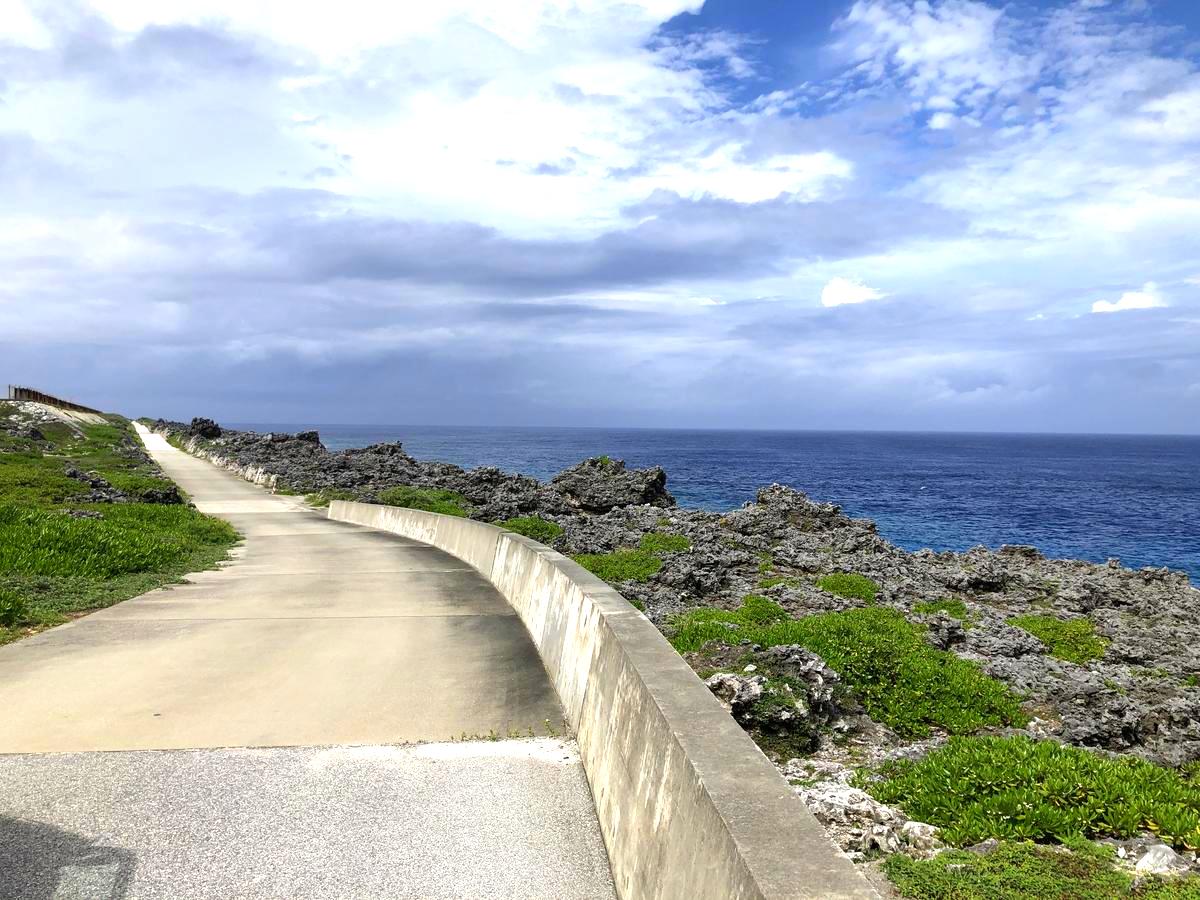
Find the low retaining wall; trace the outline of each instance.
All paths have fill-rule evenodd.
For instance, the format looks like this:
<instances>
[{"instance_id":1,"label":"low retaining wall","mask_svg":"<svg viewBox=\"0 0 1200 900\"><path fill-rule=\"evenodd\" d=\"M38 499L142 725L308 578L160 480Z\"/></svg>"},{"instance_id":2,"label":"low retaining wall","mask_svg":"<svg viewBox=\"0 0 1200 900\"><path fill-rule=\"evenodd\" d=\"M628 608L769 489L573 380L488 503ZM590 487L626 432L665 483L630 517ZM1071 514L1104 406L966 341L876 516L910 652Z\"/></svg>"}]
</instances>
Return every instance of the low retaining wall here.
<instances>
[{"instance_id":1,"label":"low retaining wall","mask_svg":"<svg viewBox=\"0 0 1200 900\"><path fill-rule=\"evenodd\" d=\"M577 738L621 900L774 900L778 898L878 898L851 862L833 846L823 829L775 769L652 624L612 588L568 558L532 540L484 523L404 508L336 501L329 508L330 518L378 528L434 545L467 562L495 584L520 616L539 651Z\"/></svg>"}]
</instances>

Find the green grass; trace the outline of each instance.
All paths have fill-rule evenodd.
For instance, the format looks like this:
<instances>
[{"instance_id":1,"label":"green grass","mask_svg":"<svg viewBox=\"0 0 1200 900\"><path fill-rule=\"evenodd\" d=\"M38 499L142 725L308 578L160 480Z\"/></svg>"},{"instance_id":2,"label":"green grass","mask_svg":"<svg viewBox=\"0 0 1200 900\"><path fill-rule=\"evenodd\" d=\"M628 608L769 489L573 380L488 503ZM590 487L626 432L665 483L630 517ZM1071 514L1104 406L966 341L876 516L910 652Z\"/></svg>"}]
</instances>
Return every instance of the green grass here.
<instances>
[{"instance_id":1,"label":"green grass","mask_svg":"<svg viewBox=\"0 0 1200 900\"><path fill-rule=\"evenodd\" d=\"M0 573L36 576L78 576L101 579L170 567L200 544L231 544L237 535L227 523L203 516L190 507L179 505L121 504L95 504L85 508L103 516L99 519L71 517L58 510L0 506Z\"/></svg>"},{"instance_id":2,"label":"green grass","mask_svg":"<svg viewBox=\"0 0 1200 900\"><path fill-rule=\"evenodd\" d=\"M333 500L354 501L359 499L358 495L350 491L335 489L326 489L305 495L305 501L311 506L318 508L327 508ZM275 493L283 493L278 488Z\"/></svg>"},{"instance_id":3,"label":"green grass","mask_svg":"<svg viewBox=\"0 0 1200 900\"><path fill-rule=\"evenodd\" d=\"M916 900L1046 900L1112 900L1134 897L1138 900L1200 900L1200 877L1169 880L1150 879L1133 891L1133 876L1114 866L1115 853L1112 848L1075 840L1068 847L1054 848L1023 842L1003 842L989 854L981 855L963 851L949 851L929 860L915 860L902 854L892 855L884 864L884 870L902 896Z\"/></svg>"},{"instance_id":4,"label":"green grass","mask_svg":"<svg viewBox=\"0 0 1200 900\"><path fill-rule=\"evenodd\" d=\"M690 549L692 543L685 535L675 535L658 532L652 532L644 535L639 544L640 549L653 553L681 552Z\"/></svg>"},{"instance_id":5,"label":"green grass","mask_svg":"<svg viewBox=\"0 0 1200 900\"><path fill-rule=\"evenodd\" d=\"M563 528L557 524L538 516L514 517L499 523L501 527L543 543L548 544L563 533Z\"/></svg>"},{"instance_id":6,"label":"green grass","mask_svg":"<svg viewBox=\"0 0 1200 900\"><path fill-rule=\"evenodd\" d=\"M16 452L0 455L0 502L13 505L46 506L62 504L73 498L86 495L89 490L88 486L63 474L64 460L60 458L45 456L37 452Z\"/></svg>"},{"instance_id":7,"label":"green grass","mask_svg":"<svg viewBox=\"0 0 1200 900\"><path fill-rule=\"evenodd\" d=\"M48 441L7 443L0 454L0 644L77 615L179 580L183 574L210 567L222 559L239 536L226 522L204 516L186 505L141 503L91 504L82 502L91 487L62 473L67 466L96 474L132 497L175 487L140 452L127 419L113 416L107 424L82 426L82 434L64 425L38 426ZM87 512L98 518L68 516L68 510ZM0 403L0 418L9 411Z\"/></svg>"},{"instance_id":8,"label":"green grass","mask_svg":"<svg viewBox=\"0 0 1200 900\"><path fill-rule=\"evenodd\" d=\"M5 629L15 628L29 617L29 608L28 599L12 589L0 587L0 628Z\"/></svg>"},{"instance_id":9,"label":"green grass","mask_svg":"<svg viewBox=\"0 0 1200 900\"><path fill-rule=\"evenodd\" d=\"M698 609L676 618L672 624L671 643L681 652L696 651L712 640L730 645L746 640L767 647L798 643L823 657L841 675L844 685L860 699L870 716L906 737L926 736L935 726L954 734L970 733L986 726L1023 722L1018 700L1005 685L985 675L975 664L929 645L922 630L891 609L872 607L791 619L782 608L765 597L749 595L738 610Z\"/></svg>"},{"instance_id":10,"label":"green grass","mask_svg":"<svg viewBox=\"0 0 1200 900\"><path fill-rule=\"evenodd\" d=\"M928 614L943 612L961 621L966 620L968 614L964 601L953 598L946 598L940 600L916 603L913 607L913 611L917 613Z\"/></svg>"},{"instance_id":11,"label":"green grass","mask_svg":"<svg viewBox=\"0 0 1200 900\"><path fill-rule=\"evenodd\" d=\"M992 837L1013 840L1062 841L1079 837L1132 837L1144 830L1153 831L1162 841L1180 849L1200 849L1200 787L1179 773L1132 757L1108 758L1080 748L1019 737L959 737L920 760L892 762L880 768L881 781L862 780L864 787L881 802L901 807L910 817L937 826L946 843L963 847Z\"/></svg>"},{"instance_id":12,"label":"green grass","mask_svg":"<svg viewBox=\"0 0 1200 900\"><path fill-rule=\"evenodd\" d=\"M1008 619L1008 623L1025 630L1043 642L1054 657L1075 663L1082 664L1102 658L1108 646L1108 641L1094 633L1094 628L1090 619L1082 618L1063 620L1047 615L1026 615Z\"/></svg>"},{"instance_id":13,"label":"green grass","mask_svg":"<svg viewBox=\"0 0 1200 900\"><path fill-rule=\"evenodd\" d=\"M402 485L387 489L379 493L378 498L379 502L384 504L421 510L448 515L462 517L468 516L470 504L463 495L453 491L443 489L423 488L410 485Z\"/></svg>"},{"instance_id":14,"label":"green grass","mask_svg":"<svg viewBox=\"0 0 1200 900\"><path fill-rule=\"evenodd\" d=\"M583 554L572 557L576 562L606 582L615 583L626 581L644 582L661 569L663 561L653 553L639 549L613 551L607 554Z\"/></svg>"},{"instance_id":15,"label":"green grass","mask_svg":"<svg viewBox=\"0 0 1200 900\"><path fill-rule=\"evenodd\" d=\"M867 577L853 573L835 573L819 578L816 582L816 586L825 591L844 598L859 599L873 604L879 589L878 585Z\"/></svg>"},{"instance_id":16,"label":"green grass","mask_svg":"<svg viewBox=\"0 0 1200 900\"><path fill-rule=\"evenodd\" d=\"M621 549L605 554L582 554L571 557L586 569L609 583L618 583L627 581L644 582L660 570L663 564L662 554L688 550L692 544L685 536L654 532L643 535L637 549Z\"/></svg>"}]
</instances>

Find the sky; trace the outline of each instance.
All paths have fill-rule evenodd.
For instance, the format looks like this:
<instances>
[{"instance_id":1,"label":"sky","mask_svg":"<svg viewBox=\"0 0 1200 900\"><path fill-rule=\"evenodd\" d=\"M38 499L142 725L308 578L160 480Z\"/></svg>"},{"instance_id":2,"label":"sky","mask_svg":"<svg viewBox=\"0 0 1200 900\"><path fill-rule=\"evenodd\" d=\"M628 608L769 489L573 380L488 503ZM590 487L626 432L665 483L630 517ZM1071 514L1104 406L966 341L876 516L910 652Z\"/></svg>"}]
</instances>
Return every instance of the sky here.
<instances>
[{"instance_id":1,"label":"sky","mask_svg":"<svg viewBox=\"0 0 1200 900\"><path fill-rule=\"evenodd\" d=\"M0 378L134 415L264 422L1200 433L1200 5L1191 0L563 0L299 3L286 0L0 0Z\"/></svg>"}]
</instances>

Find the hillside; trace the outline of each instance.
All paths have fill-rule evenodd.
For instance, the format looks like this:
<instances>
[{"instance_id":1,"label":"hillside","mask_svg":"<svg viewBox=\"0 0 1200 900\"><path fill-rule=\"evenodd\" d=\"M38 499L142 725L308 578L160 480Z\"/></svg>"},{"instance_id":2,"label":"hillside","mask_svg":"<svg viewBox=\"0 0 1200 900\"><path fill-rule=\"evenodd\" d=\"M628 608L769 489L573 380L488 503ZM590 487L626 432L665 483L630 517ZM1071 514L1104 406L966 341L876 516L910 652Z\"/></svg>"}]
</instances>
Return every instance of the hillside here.
<instances>
[{"instance_id":1,"label":"hillside","mask_svg":"<svg viewBox=\"0 0 1200 900\"><path fill-rule=\"evenodd\" d=\"M189 572L209 568L224 558L238 536L225 522L198 513L144 452L127 419L120 416L73 413L36 403L0 401L0 644L176 581Z\"/></svg>"}]
</instances>

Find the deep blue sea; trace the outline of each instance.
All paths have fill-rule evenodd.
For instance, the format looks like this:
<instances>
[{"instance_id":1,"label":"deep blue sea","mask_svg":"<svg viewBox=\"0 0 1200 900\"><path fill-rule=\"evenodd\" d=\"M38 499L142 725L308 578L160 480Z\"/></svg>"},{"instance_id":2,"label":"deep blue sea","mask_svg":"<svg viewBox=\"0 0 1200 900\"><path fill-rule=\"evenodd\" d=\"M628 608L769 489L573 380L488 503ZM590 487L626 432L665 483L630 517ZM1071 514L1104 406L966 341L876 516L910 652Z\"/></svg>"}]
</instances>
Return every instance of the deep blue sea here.
<instances>
[{"instance_id":1,"label":"deep blue sea","mask_svg":"<svg viewBox=\"0 0 1200 900\"><path fill-rule=\"evenodd\" d=\"M817 500L837 502L852 516L875 519L882 535L903 548L966 549L976 544L1031 543L1049 556L1103 561L1113 555L1129 567L1164 566L1187 571L1195 585L1200 585L1200 437L684 430L247 424L236 426L265 432L317 427L327 448L339 449L398 439L415 458L453 462L467 468L488 464L544 479L584 458L606 454L636 467L662 465L668 473L668 488L682 505L724 511L752 499L757 488L775 481L801 489Z\"/></svg>"}]
</instances>

